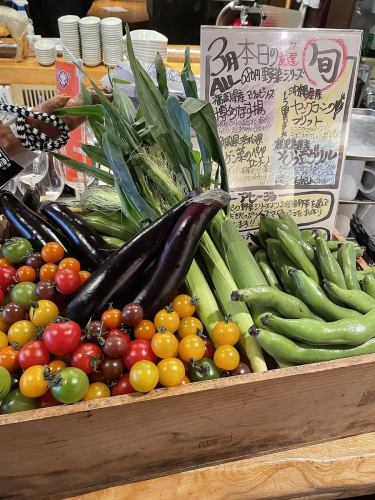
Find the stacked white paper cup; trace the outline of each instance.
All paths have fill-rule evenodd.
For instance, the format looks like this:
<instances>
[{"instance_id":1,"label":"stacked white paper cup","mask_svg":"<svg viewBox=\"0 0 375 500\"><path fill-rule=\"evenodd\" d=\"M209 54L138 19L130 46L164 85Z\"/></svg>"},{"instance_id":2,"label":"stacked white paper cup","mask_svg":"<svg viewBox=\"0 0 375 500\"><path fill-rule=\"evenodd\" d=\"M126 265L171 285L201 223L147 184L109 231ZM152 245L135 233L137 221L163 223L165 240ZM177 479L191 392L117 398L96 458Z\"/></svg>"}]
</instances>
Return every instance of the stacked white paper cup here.
<instances>
[{"instance_id":1,"label":"stacked white paper cup","mask_svg":"<svg viewBox=\"0 0 375 500\"><path fill-rule=\"evenodd\" d=\"M102 19L101 24L101 31L103 54L103 63L109 66L114 66L123 61L123 32L122 21L120 18L112 17Z\"/></svg>"},{"instance_id":2,"label":"stacked white paper cup","mask_svg":"<svg viewBox=\"0 0 375 500\"><path fill-rule=\"evenodd\" d=\"M58 23L60 35L63 47L63 53L64 59L71 62L74 58L79 59L81 58L80 40L79 27L79 17L74 15L66 15L58 18Z\"/></svg>"},{"instance_id":3,"label":"stacked white paper cup","mask_svg":"<svg viewBox=\"0 0 375 500\"><path fill-rule=\"evenodd\" d=\"M100 24L100 18L92 16L90 16L79 19L79 29L81 41L82 55L83 63L88 66L95 66L101 63L102 58Z\"/></svg>"},{"instance_id":4,"label":"stacked white paper cup","mask_svg":"<svg viewBox=\"0 0 375 500\"><path fill-rule=\"evenodd\" d=\"M167 57L167 53L168 39L159 32L151 30L145 30L135 30L130 33L135 56L140 60L149 63L153 63L158 52L164 61ZM126 36L125 38L125 44L126 42Z\"/></svg>"},{"instance_id":5,"label":"stacked white paper cup","mask_svg":"<svg viewBox=\"0 0 375 500\"><path fill-rule=\"evenodd\" d=\"M38 63L44 66L49 66L55 63L57 54L55 42L51 40L45 39L41 39L36 42L34 46L36 59Z\"/></svg>"}]
</instances>

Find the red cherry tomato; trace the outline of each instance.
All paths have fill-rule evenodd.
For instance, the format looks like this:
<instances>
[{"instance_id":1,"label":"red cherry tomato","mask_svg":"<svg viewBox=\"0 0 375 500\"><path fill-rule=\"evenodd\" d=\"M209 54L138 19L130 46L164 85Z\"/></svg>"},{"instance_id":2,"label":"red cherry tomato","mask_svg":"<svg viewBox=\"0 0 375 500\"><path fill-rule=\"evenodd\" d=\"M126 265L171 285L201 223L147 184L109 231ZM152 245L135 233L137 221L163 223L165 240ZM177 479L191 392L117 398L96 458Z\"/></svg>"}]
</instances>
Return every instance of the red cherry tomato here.
<instances>
[{"instance_id":1,"label":"red cherry tomato","mask_svg":"<svg viewBox=\"0 0 375 500\"><path fill-rule=\"evenodd\" d=\"M76 348L72 354L70 362L72 366L80 369L84 371L85 373L90 374L95 371L100 371L100 366L103 360L103 354L101 348L97 344L91 343L85 343L80 345Z\"/></svg>"},{"instance_id":2,"label":"red cherry tomato","mask_svg":"<svg viewBox=\"0 0 375 500\"><path fill-rule=\"evenodd\" d=\"M3 303L5 296L3 291L0 287L0 305Z\"/></svg>"},{"instance_id":3,"label":"red cherry tomato","mask_svg":"<svg viewBox=\"0 0 375 500\"><path fill-rule=\"evenodd\" d=\"M20 350L18 359L21 369L25 370L30 367L36 365L45 365L49 363L50 358L50 354L45 345L44 342L37 340L32 340L24 345Z\"/></svg>"},{"instance_id":4,"label":"red cherry tomato","mask_svg":"<svg viewBox=\"0 0 375 500\"><path fill-rule=\"evenodd\" d=\"M44 408L51 407L59 405L63 404L62 403L56 400L53 396L50 390L49 389L46 393L39 397L38 404L38 408Z\"/></svg>"},{"instance_id":5,"label":"red cherry tomato","mask_svg":"<svg viewBox=\"0 0 375 500\"><path fill-rule=\"evenodd\" d=\"M137 339L130 342L128 347L124 353L123 358L124 366L129 370L137 361L146 360L156 363L157 359L151 348L151 342L146 340Z\"/></svg>"},{"instance_id":6,"label":"red cherry tomato","mask_svg":"<svg viewBox=\"0 0 375 500\"><path fill-rule=\"evenodd\" d=\"M0 266L0 287L4 292L10 285L15 283L15 277L17 270L12 266Z\"/></svg>"},{"instance_id":7,"label":"red cherry tomato","mask_svg":"<svg viewBox=\"0 0 375 500\"><path fill-rule=\"evenodd\" d=\"M112 391L111 392L112 396L116 396L133 393L136 392L131 385L129 379L129 374L125 374L118 380L117 384L112 387Z\"/></svg>"},{"instance_id":8,"label":"red cherry tomato","mask_svg":"<svg viewBox=\"0 0 375 500\"><path fill-rule=\"evenodd\" d=\"M214 354L215 352L215 348L211 340L207 338L204 338L205 348L204 358L213 359Z\"/></svg>"},{"instance_id":9,"label":"red cherry tomato","mask_svg":"<svg viewBox=\"0 0 375 500\"><path fill-rule=\"evenodd\" d=\"M65 295L69 295L74 293L78 290L81 285L81 280L78 271L71 269L61 269L56 272L55 277L55 281L59 292Z\"/></svg>"},{"instance_id":10,"label":"red cherry tomato","mask_svg":"<svg viewBox=\"0 0 375 500\"><path fill-rule=\"evenodd\" d=\"M81 329L78 323L71 321L65 321L67 322L56 323L52 323L45 328L43 335L43 340L48 350L52 353L58 355L62 355L72 353L79 345L81 337Z\"/></svg>"}]
</instances>

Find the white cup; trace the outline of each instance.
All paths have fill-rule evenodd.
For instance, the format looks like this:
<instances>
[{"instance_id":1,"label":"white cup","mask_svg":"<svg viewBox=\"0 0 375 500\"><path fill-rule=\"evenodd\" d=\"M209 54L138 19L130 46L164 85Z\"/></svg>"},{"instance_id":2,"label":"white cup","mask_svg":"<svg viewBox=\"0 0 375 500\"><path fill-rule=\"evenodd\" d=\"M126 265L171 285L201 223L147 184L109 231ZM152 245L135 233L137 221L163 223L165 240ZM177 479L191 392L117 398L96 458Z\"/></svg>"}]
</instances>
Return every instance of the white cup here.
<instances>
[{"instance_id":1,"label":"white cup","mask_svg":"<svg viewBox=\"0 0 375 500\"><path fill-rule=\"evenodd\" d=\"M361 180L363 173L365 169L365 161L361 160L347 160L346 158L343 169L343 174L341 179L340 188L339 198L342 200L350 201L354 200L357 196L358 191L361 187Z\"/></svg>"},{"instance_id":2,"label":"white cup","mask_svg":"<svg viewBox=\"0 0 375 500\"><path fill-rule=\"evenodd\" d=\"M358 217L360 217L363 223L367 228L372 235L375 235L375 205L368 205L362 204L358 206L357 213Z\"/></svg>"},{"instance_id":3,"label":"white cup","mask_svg":"<svg viewBox=\"0 0 375 500\"><path fill-rule=\"evenodd\" d=\"M370 199L375 201L375 166L373 162L364 168L364 171L361 184L359 189L361 193Z\"/></svg>"},{"instance_id":4,"label":"white cup","mask_svg":"<svg viewBox=\"0 0 375 500\"><path fill-rule=\"evenodd\" d=\"M350 221L353 215L356 213L358 205L356 204L344 204L340 203L339 206L336 221L335 227L340 231L343 236L347 237L350 231Z\"/></svg>"}]
</instances>

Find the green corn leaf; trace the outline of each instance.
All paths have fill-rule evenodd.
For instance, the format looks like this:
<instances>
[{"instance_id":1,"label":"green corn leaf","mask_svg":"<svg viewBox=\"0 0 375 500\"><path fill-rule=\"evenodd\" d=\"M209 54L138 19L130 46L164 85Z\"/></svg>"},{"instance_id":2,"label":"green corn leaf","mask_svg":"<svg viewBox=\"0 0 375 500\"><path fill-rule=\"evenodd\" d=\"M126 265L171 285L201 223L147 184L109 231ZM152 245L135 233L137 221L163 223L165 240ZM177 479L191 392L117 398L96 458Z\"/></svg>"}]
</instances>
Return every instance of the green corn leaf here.
<instances>
[{"instance_id":1,"label":"green corn leaf","mask_svg":"<svg viewBox=\"0 0 375 500\"><path fill-rule=\"evenodd\" d=\"M70 167L77 171L91 176L109 185L114 185L114 179L113 175L109 173L92 166L86 164L77 160L72 159L58 153L52 152L51 154L56 158L62 162L69 167Z\"/></svg>"},{"instance_id":2,"label":"green corn leaf","mask_svg":"<svg viewBox=\"0 0 375 500\"><path fill-rule=\"evenodd\" d=\"M86 105L92 105L93 101L93 97L91 93L86 87L83 83L81 86L81 91L85 106Z\"/></svg>"},{"instance_id":3,"label":"green corn leaf","mask_svg":"<svg viewBox=\"0 0 375 500\"><path fill-rule=\"evenodd\" d=\"M124 119L126 121L131 124L133 123L135 118L136 112L135 108L130 98L126 95L116 86L114 86L113 91L113 102L115 106Z\"/></svg>"},{"instance_id":4,"label":"green corn leaf","mask_svg":"<svg viewBox=\"0 0 375 500\"><path fill-rule=\"evenodd\" d=\"M84 153L94 162L95 162L99 164L110 168L110 164L103 152L103 149L99 147L91 145L85 144L81 144L81 148Z\"/></svg>"},{"instance_id":5,"label":"green corn leaf","mask_svg":"<svg viewBox=\"0 0 375 500\"><path fill-rule=\"evenodd\" d=\"M155 61L156 73L159 90L164 99L167 99L169 94L167 79L166 70L165 66L159 53L158 52Z\"/></svg>"},{"instance_id":6,"label":"green corn leaf","mask_svg":"<svg viewBox=\"0 0 375 500\"><path fill-rule=\"evenodd\" d=\"M184 65L183 69L181 73L181 80L185 91L186 97L193 97L198 98L198 94L196 80L191 68L190 61L190 47L186 47L185 54Z\"/></svg>"},{"instance_id":7,"label":"green corn leaf","mask_svg":"<svg viewBox=\"0 0 375 500\"><path fill-rule=\"evenodd\" d=\"M89 105L77 106L66 107L54 111L55 116L93 116L98 119L102 120L104 116L103 106L99 104L93 104Z\"/></svg>"},{"instance_id":8,"label":"green corn leaf","mask_svg":"<svg viewBox=\"0 0 375 500\"><path fill-rule=\"evenodd\" d=\"M191 130L189 117L187 113L181 107L179 99L175 96L169 96L167 100L167 107L168 113L176 129L179 133L188 147L192 148L191 141L191 135L190 130Z\"/></svg>"},{"instance_id":9,"label":"green corn leaf","mask_svg":"<svg viewBox=\"0 0 375 500\"><path fill-rule=\"evenodd\" d=\"M112 78L112 82L113 84L128 85L132 83L132 82L127 80L116 77L114 77Z\"/></svg>"}]
</instances>

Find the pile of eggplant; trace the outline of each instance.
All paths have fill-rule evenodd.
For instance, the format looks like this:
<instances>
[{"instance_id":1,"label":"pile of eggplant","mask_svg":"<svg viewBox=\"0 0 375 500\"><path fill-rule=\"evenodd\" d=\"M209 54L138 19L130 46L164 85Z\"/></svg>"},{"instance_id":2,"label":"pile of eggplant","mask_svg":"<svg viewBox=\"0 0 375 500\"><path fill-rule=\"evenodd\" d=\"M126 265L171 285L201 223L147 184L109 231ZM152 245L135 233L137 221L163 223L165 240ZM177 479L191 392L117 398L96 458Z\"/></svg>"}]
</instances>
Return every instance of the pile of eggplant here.
<instances>
[{"instance_id":1,"label":"pile of eggplant","mask_svg":"<svg viewBox=\"0 0 375 500\"><path fill-rule=\"evenodd\" d=\"M97 317L110 303L122 305L133 302L140 303L144 309L146 317L153 317L156 311L168 304L179 291L195 255L200 239L212 218L229 203L229 194L221 190L211 190L193 197L188 197L156 220L151 223L115 252L96 231L87 226L83 218L68 208L65 204L57 202L45 202L39 206L40 215L33 211L7 191L0 191L0 211L12 225L18 234L30 241L35 251L39 251L47 242L58 241L63 245L67 253L80 259L93 272L68 303L64 315L85 327L91 318Z\"/></svg>"}]
</instances>

